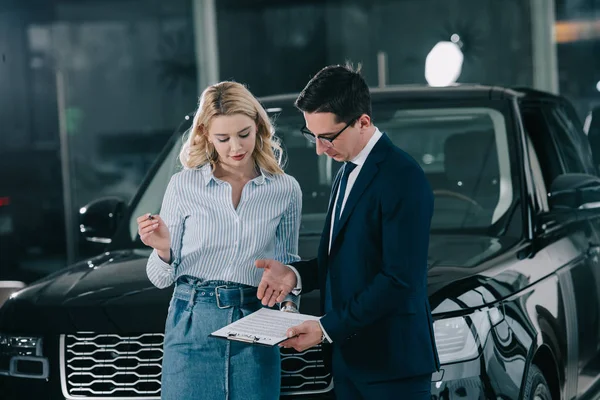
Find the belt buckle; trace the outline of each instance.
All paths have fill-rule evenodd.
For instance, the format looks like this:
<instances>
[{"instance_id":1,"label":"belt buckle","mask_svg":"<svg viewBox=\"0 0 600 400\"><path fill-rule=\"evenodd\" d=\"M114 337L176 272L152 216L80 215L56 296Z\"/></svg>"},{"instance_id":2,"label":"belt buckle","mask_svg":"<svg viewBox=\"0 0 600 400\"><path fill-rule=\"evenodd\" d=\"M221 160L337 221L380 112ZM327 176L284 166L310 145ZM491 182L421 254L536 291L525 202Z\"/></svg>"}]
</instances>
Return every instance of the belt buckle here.
<instances>
[{"instance_id":1,"label":"belt buckle","mask_svg":"<svg viewBox=\"0 0 600 400\"><path fill-rule=\"evenodd\" d=\"M231 306L222 306L220 302L220 295L218 289L226 289L227 287L227 285L223 285L215 287L215 294L217 306L220 309L227 309L233 307Z\"/></svg>"}]
</instances>

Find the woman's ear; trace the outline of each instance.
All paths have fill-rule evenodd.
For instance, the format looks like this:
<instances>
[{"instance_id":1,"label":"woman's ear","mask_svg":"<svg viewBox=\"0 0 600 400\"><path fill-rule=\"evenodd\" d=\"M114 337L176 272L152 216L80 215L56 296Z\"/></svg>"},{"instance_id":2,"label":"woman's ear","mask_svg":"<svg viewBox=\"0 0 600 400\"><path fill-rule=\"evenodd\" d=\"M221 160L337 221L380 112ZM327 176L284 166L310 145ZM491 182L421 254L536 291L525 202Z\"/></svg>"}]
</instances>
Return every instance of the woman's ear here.
<instances>
[{"instance_id":1,"label":"woman's ear","mask_svg":"<svg viewBox=\"0 0 600 400\"><path fill-rule=\"evenodd\" d=\"M202 125L199 125L195 133L194 142L195 146L196 145L200 144L203 138L203 136L207 143L211 142L207 132L206 131L203 127Z\"/></svg>"}]
</instances>

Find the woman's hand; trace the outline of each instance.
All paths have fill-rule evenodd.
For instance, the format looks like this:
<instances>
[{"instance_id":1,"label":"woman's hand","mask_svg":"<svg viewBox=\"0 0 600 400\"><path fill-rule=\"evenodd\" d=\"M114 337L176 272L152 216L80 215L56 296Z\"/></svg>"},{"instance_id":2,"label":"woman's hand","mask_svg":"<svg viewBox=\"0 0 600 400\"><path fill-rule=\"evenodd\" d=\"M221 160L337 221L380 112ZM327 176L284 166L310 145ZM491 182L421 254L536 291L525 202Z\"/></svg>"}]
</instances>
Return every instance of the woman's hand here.
<instances>
[{"instance_id":1,"label":"woman's hand","mask_svg":"<svg viewBox=\"0 0 600 400\"><path fill-rule=\"evenodd\" d=\"M170 258L170 233L165 223L159 215L145 214L137 218L138 228L138 232L143 243L150 247L156 249L163 260L169 262L168 258Z\"/></svg>"}]
</instances>

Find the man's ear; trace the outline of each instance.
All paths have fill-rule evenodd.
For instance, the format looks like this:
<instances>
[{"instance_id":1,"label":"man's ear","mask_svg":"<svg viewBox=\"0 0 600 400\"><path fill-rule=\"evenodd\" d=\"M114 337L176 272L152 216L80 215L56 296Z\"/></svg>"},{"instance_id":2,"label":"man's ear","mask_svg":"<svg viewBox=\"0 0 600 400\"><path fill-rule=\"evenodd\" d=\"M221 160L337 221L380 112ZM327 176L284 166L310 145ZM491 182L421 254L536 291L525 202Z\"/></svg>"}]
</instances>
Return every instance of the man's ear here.
<instances>
[{"instance_id":1,"label":"man's ear","mask_svg":"<svg viewBox=\"0 0 600 400\"><path fill-rule=\"evenodd\" d=\"M363 114L359 119L358 121L359 123L359 128L366 128L370 127L371 123L371 118L367 114Z\"/></svg>"}]
</instances>

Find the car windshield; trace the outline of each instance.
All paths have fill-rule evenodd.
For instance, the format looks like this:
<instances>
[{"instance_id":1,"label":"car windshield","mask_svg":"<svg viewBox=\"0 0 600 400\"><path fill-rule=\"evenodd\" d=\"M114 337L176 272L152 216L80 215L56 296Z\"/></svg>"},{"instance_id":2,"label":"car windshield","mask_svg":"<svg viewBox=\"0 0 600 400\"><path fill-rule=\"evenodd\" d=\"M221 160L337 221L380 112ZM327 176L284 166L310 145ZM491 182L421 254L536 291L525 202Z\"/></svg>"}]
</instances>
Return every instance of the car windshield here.
<instances>
[{"instance_id":1,"label":"car windshield","mask_svg":"<svg viewBox=\"0 0 600 400\"><path fill-rule=\"evenodd\" d=\"M509 144L505 119L502 113L496 109L475 105L471 107L424 107L418 108L387 102L373 104L373 121L380 130L389 136L393 143L405 151L421 165L435 194L435 207L432 222L432 230L456 231L481 230L503 224L509 216L517 196L515 171L511 171ZM301 235L319 235L324 225L332 182L341 164L325 156L316 156L315 145L307 141L300 132L303 122L302 115L292 107L267 107L284 149L284 170L299 181L303 194L303 209ZM149 210L159 212L163 195L171 175L182 169L177 157L183 140L177 140L168 153L147 186L133 212L129 225L132 240L139 241L135 217Z\"/></svg>"}]
</instances>

